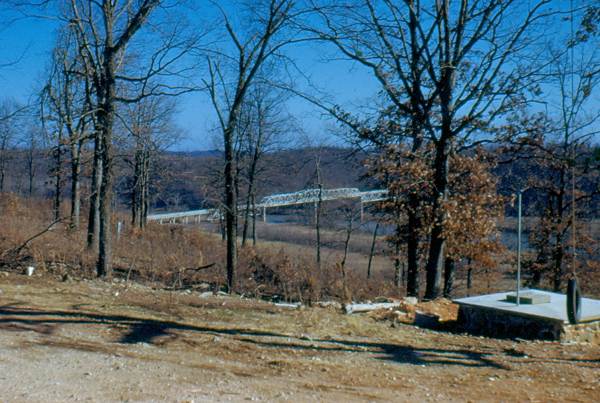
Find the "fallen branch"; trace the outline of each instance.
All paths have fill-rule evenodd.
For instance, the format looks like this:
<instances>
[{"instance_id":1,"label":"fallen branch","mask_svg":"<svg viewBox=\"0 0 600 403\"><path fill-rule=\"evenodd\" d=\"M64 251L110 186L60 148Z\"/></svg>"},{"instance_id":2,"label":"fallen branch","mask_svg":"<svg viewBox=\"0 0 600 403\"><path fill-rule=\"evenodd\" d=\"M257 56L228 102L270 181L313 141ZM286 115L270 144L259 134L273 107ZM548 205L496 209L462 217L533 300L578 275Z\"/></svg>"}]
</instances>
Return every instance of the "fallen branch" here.
<instances>
[{"instance_id":1,"label":"fallen branch","mask_svg":"<svg viewBox=\"0 0 600 403\"><path fill-rule=\"evenodd\" d=\"M183 271L200 271L208 269L216 265L216 263L212 263L206 265L200 266L196 268L184 268Z\"/></svg>"},{"instance_id":2,"label":"fallen branch","mask_svg":"<svg viewBox=\"0 0 600 403\"><path fill-rule=\"evenodd\" d=\"M9 249L3 252L0 256L2 259L6 256L12 255L12 259L16 259L20 254L32 241L48 232L52 230L55 225L63 221L65 218L59 218L51 223L44 229L29 238L19 246Z\"/></svg>"},{"instance_id":3,"label":"fallen branch","mask_svg":"<svg viewBox=\"0 0 600 403\"><path fill-rule=\"evenodd\" d=\"M183 284L182 275L186 273L191 271L196 272L208 269L216 265L216 263L211 263L211 264L190 268L181 268L176 271L172 271L171 274L173 277L173 283L171 288L175 291L175 285L179 283L179 289L183 289Z\"/></svg>"}]
</instances>

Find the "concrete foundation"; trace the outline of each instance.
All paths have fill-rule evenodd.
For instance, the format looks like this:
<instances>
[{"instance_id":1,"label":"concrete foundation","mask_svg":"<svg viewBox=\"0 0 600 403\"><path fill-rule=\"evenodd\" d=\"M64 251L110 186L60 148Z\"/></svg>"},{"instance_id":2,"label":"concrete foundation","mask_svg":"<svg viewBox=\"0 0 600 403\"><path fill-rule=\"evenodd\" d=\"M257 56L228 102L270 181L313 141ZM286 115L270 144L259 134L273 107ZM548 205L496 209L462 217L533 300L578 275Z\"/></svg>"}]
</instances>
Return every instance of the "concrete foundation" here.
<instances>
[{"instance_id":1,"label":"concrete foundation","mask_svg":"<svg viewBox=\"0 0 600 403\"><path fill-rule=\"evenodd\" d=\"M538 290L522 290L534 303L522 303L517 306L513 293L499 293L459 299L454 301L459 305L459 322L466 332L496 337L554 340L569 342L586 342L600 345L600 301L586 298L582 298L582 315L580 323L576 325L569 325L567 317L565 295Z\"/></svg>"}]
</instances>

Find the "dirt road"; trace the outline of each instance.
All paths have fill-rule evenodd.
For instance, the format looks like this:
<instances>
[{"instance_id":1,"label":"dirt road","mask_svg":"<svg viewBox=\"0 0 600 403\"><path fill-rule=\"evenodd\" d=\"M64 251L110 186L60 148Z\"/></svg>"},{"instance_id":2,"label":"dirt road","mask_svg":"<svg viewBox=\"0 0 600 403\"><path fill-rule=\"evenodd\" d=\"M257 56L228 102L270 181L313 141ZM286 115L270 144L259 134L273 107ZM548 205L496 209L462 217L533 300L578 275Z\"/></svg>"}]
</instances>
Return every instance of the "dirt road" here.
<instances>
[{"instance_id":1,"label":"dirt road","mask_svg":"<svg viewBox=\"0 0 600 403\"><path fill-rule=\"evenodd\" d=\"M97 281L60 281L47 277L0 273L0 401L294 401L598 401L600 394L600 347L491 339L424 330L412 326L378 322L367 316L342 314L332 309L312 308L293 310L278 308L271 304L234 297L202 297L197 293L190 294L153 290L149 287Z\"/></svg>"}]
</instances>

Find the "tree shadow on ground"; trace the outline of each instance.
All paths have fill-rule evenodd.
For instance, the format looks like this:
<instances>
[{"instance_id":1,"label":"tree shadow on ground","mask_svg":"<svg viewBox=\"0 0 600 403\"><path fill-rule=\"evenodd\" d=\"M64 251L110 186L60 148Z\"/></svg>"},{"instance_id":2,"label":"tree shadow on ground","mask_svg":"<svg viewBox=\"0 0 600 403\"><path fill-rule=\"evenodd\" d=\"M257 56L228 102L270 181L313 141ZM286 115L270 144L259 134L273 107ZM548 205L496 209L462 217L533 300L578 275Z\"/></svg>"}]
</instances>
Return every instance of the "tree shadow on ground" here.
<instances>
[{"instance_id":1,"label":"tree shadow on ground","mask_svg":"<svg viewBox=\"0 0 600 403\"><path fill-rule=\"evenodd\" d=\"M337 339L309 339L273 332L246 328L201 326L172 321L122 315L109 315L98 313L80 311L46 310L27 308L12 305L0 307L0 331L4 329L24 331L37 331L47 337L58 327L66 325L105 325L128 329L117 342L124 344L145 343L159 345L165 345L164 338L177 338L180 332L200 333L221 336L231 336L233 340L256 345L263 348L269 348L313 351L317 353L339 352L369 355L376 359L403 364L427 366L432 365L474 367L483 367L508 370L510 368L494 360L493 354L465 349L421 348L415 346L386 343Z\"/></svg>"}]
</instances>

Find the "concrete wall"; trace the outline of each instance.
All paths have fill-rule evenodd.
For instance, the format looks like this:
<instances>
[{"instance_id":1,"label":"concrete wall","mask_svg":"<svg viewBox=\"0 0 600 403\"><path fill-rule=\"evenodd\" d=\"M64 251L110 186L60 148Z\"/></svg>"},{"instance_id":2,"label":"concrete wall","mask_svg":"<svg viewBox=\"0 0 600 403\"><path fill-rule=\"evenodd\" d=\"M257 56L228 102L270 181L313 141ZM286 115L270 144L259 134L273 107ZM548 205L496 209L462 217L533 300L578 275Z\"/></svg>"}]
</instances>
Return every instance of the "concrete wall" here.
<instances>
[{"instance_id":1,"label":"concrete wall","mask_svg":"<svg viewBox=\"0 0 600 403\"><path fill-rule=\"evenodd\" d=\"M555 340L560 340L562 325L560 322L520 316L505 313L501 311L485 308L461 305L459 310L458 321L462 329L470 333L484 335L492 337Z\"/></svg>"},{"instance_id":2,"label":"concrete wall","mask_svg":"<svg viewBox=\"0 0 600 403\"><path fill-rule=\"evenodd\" d=\"M600 345L600 321L573 325L568 325L558 321L547 320L514 315L491 309L461 305L459 311L458 319L459 325L466 332L494 337L552 340L566 342L590 343L596 345Z\"/></svg>"}]
</instances>

